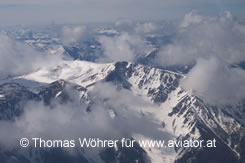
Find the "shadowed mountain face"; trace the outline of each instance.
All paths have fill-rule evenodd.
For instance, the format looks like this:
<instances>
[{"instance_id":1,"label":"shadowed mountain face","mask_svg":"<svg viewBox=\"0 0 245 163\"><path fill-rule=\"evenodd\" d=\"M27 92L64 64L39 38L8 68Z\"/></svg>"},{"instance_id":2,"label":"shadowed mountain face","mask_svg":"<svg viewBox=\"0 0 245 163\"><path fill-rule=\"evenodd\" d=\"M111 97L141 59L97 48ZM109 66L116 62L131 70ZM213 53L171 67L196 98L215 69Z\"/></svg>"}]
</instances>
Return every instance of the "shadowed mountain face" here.
<instances>
[{"instance_id":1,"label":"shadowed mountain face","mask_svg":"<svg viewBox=\"0 0 245 163\"><path fill-rule=\"evenodd\" d=\"M0 119L3 120L13 120L13 117L18 116L22 113L23 110L22 109L23 105L29 100L40 100L40 97L34 93L28 90L24 87L19 84L15 83L8 83L0 85L0 92L1 96L0 101L0 112L1 110Z\"/></svg>"},{"instance_id":2,"label":"shadowed mountain face","mask_svg":"<svg viewBox=\"0 0 245 163\"><path fill-rule=\"evenodd\" d=\"M100 149L96 154L96 158L91 156L87 149L76 149L74 154L60 148L50 149L52 150L29 148L25 152L21 149L5 150L2 146L0 150L0 162L29 163L76 163L80 162L87 163L99 162L112 163L144 163L160 161L160 162L191 163L240 163L244 162L245 140L244 133L245 119L244 104L238 104L235 106L223 106L221 107L208 105L202 99L183 89L179 81L185 76L179 73L126 62L118 62L114 64L97 64L79 61L73 61L64 66L60 65L57 71L45 70L41 69L21 78L38 82L41 77L46 77L54 81L43 85L41 80L37 90L40 90L34 92L32 86L18 83L19 80L13 80L0 85L0 108L1 112L0 117L1 122L10 120L14 121L26 111L24 108L29 101L34 101L41 102L52 109L58 104L60 105L75 104L70 106L81 106L81 109L89 115L95 113L99 98L99 106L106 112L113 114L112 119L123 119L121 126L125 127L124 132L130 130L130 126L134 126L127 111L134 113L143 121L137 128L144 128L144 130L149 130L146 125L150 122L159 124L167 132L172 135L174 140L216 140L216 148L207 148L201 147L195 148L175 147L170 155L162 149L147 148L141 147L138 143L132 148L123 148L118 144L118 148L108 148ZM140 99L152 105L147 106L145 103L139 105L139 110L130 110L130 106L123 104L128 102L125 96L129 96L130 92L138 98L132 100ZM115 88L116 92L126 91L120 98L126 102L120 102L115 93L113 95L110 89ZM96 90L98 88L97 84L102 84L100 94ZM90 126L80 129L87 133ZM159 131L157 125L149 131ZM132 134L131 140L138 140L139 138ZM104 84L108 84L112 86L107 88ZM92 124L96 119L91 119ZM133 108L137 106L132 103ZM59 72L68 72L66 74Z\"/></svg>"},{"instance_id":3,"label":"shadowed mountain face","mask_svg":"<svg viewBox=\"0 0 245 163\"><path fill-rule=\"evenodd\" d=\"M243 69L245 70L245 61L244 61L240 63L239 66Z\"/></svg>"}]
</instances>

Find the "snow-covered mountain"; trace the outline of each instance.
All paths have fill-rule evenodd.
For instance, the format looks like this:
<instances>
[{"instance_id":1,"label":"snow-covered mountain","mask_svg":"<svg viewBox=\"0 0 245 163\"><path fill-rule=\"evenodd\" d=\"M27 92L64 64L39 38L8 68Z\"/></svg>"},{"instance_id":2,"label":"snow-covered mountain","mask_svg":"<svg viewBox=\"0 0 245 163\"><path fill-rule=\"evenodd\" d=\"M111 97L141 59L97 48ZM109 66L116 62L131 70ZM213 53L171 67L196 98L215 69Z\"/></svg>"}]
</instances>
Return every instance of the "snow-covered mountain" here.
<instances>
[{"instance_id":1,"label":"snow-covered mountain","mask_svg":"<svg viewBox=\"0 0 245 163\"><path fill-rule=\"evenodd\" d=\"M157 138L166 139L166 134L171 135L171 139L178 140L216 140L216 148L207 148L203 147L191 148L180 147L172 148L152 148L136 146L132 148L108 148L98 152L96 158L91 157L86 150L78 151L79 155L73 156L67 155L65 151L59 149L55 150L41 151L37 151L30 149L29 154L25 153L0 150L0 158L1 162L6 162L10 161L32 163L67 162L76 162L135 163L140 162L167 163L242 163L245 159L245 104L239 104L236 106L223 106L221 107L209 105L190 91L187 91L182 88L180 81L185 75L167 70L154 68L138 64L126 62L120 62L105 64L100 64L77 60L75 61L65 61L54 67L44 67L32 73L1 81L0 90L0 108L1 112L0 117L1 120L13 120L22 114L23 110L22 108L27 100L42 101L47 105L51 105L52 101L57 101L61 103L73 102L74 98L70 95L69 90L75 90L81 101L87 104L86 110L89 114L93 112L93 106L96 101L95 94L96 94L113 119L119 118L123 117L125 121L130 121L126 114L130 109L123 111L113 108L122 105L119 99L112 98L114 103L119 103L119 105L114 105L107 96L103 97L95 91L97 83L108 83L114 86L119 90L126 90L150 105L141 105L133 110L141 119L143 116L142 126L147 127L148 122L155 123L151 127L152 135L144 135L141 133L132 133L132 139L139 140L143 138L151 138L157 132ZM102 93L106 94L108 90L103 90ZM159 132L163 134L162 137L158 135Z\"/></svg>"}]
</instances>

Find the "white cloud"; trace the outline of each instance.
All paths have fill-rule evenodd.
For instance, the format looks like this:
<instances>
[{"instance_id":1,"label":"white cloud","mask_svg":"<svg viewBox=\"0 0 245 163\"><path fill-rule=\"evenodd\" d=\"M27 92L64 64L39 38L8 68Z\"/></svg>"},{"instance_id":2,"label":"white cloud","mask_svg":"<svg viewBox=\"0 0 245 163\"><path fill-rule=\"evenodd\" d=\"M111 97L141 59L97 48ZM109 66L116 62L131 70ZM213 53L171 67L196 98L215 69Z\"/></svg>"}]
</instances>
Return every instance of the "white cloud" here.
<instances>
[{"instance_id":1,"label":"white cloud","mask_svg":"<svg viewBox=\"0 0 245 163\"><path fill-rule=\"evenodd\" d=\"M132 27L134 24L133 20L132 20L128 18L121 18L117 20L116 19L115 26L118 28L124 30L128 30L128 29L132 30Z\"/></svg>"},{"instance_id":2,"label":"white cloud","mask_svg":"<svg viewBox=\"0 0 245 163\"><path fill-rule=\"evenodd\" d=\"M118 36L110 37L106 37L104 36L99 38L99 41L102 45L102 49L103 47L105 57L101 58L102 61L110 62L113 61L136 61L136 59L144 55L146 50L149 48L145 40L140 37L136 35L131 35L127 33L123 33Z\"/></svg>"},{"instance_id":3,"label":"white cloud","mask_svg":"<svg viewBox=\"0 0 245 163\"><path fill-rule=\"evenodd\" d=\"M38 52L29 46L12 39L4 33L0 33L0 59L1 57L0 64L0 77L1 79L5 78L9 76L25 74L35 70L43 66L52 66L52 64L55 64L61 60L62 56L54 55L53 56L45 54Z\"/></svg>"},{"instance_id":4,"label":"white cloud","mask_svg":"<svg viewBox=\"0 0 245 163\"><path fill-rule=\"evenodd\" d=\"M154 108L154 105L143 100L142 98L138 97L128 90L119 90L114 86L108 83L99 83L91 90L90 95L93 101L92 105L90 106L91 112L86 112L87 104L80 104L79 96L74 96L79 99L73 101L72 103L64 104L60 104L53 102L52 107L43 105L41 102L30 102L25 106L24 113L13 122L0 121L0 130L5 131L0 133L0 145L9 148L16 148L18 141L21 137L25 137L29 138L36 137L40 137L43 139L69 139L88 138L115 139L117 140L123 137L131 137L135 134L141 134L153 139L169 139L171 135L168 133L158 129L162 128L161 123L157 123L151 115L147 115L142 116L140 110L144 107ZM116 111L117 116L113 118L109 113L113 111ZM7 135L11 132L11 136Z\"/></svg>"},{"instance_id":5,"label":"white cloud","mask_svg":"<svg viewBox=\"0 0 245 163\"><path fill-rule=\"evenodd\" d=\"M182 86L187 90L191 90L199 96L201 96L204 100L210 104L215 105L224 105L231 104L229 105L237 104L245 99L245 83L244 85L245 77L245 71L239 68L231 68L226 64L216 58L210 58L208 59L198 59L196 66L190 71L186 78L181 81Z\"/></svg>"},{"instance_id":6,"label":"white cloud","mask_svg":"<svg viewBox=\"0 0 245 163\"><path fill-rule=\"evenodd\" d=\"M193 24L197 24L201 22L202 22L203 18L203 17L195 13L195 11L193 11L191 12L186 14L183 19L181 23L180 24L180 28L185 28Z\"/></svg>"},{"instance_id":7,"label":"white cloud","mask_svg":"<svg viewBox=\"0 0 245 163\"><path fill-rule=\"evenodd\" d=\"M136 33L140 33L147 34L153 32L157 30L157 26L155 24L148 22L149 23L138 24L136 25L135 30Z\"/></svg>"},{"instance_id":8,"label":"white cloud","mask_svg":"<svg viewBox=\"0 0 245 163\"><path fill-rule=\"evenodd\" d=\"M85 34L86 30L86 27L84 26L78 25L80 26L65 26L63 27L61 32L62 36L62 40L65 45L70 45L76 43L81 40L82 40L86 33Z\"/></svg>"},{"instance_id":9,"label":"white cloud","mask_svg":"<svg viewBox=\"0 0 245 163\"><path fill-rule=\"evenodd\" d=\"M231 15L226 13L219 17L205 17L196 15L192 12L185 16L183 20L180 25L176 35L177 35L172 44L162 47L159 53L158 53L156 61L162 65L176 65L178 64L183 65L190 64L194 62L199 58L207 58L211 56L215 56L223 60L228 63L238 62L245 59L244 50L245 52L245 36L241 29L245 29L245 27L232 20Z\"/></svg>"},{"instance_id":10,"label":"white cloud","mask_svg":"<svg viewBox=\"0 0 245 163\"><path fill-rule=\"evenodd\" d=\"M238 63L245 60L245 37L244 32L245 26L238 24L232 17L231 12L226 12L222 15L217 17L206 17L198 15L193 12L187 14L181 22L178 29L176 37L172 43L166 46L162 47L160 51L157 55L156 62L161 65L188 65L193 63L197 63L194 67L183 81L182 83L185 89L189 90L192 89L196 92L196 94L201 96L208 102L212 104L233 104L245 99L244 93L244 85L242 81L245 81L244 71L240 69L231 68L231 64Z\"/></svg>"}]
</instances>

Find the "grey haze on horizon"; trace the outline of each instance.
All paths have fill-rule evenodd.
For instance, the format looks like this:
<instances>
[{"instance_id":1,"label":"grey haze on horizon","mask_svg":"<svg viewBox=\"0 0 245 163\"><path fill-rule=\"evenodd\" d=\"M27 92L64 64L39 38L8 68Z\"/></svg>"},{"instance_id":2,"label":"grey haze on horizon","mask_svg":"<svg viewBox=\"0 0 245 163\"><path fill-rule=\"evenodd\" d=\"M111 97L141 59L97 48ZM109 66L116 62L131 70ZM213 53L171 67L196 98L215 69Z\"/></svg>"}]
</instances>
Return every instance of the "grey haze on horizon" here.
<instances>
[{"instance_id":1,"label":"grey haze on horizon","mask_svg":"<svg viewBox=\"0 0 245 163\"><path fill-rule=\"evenodd\" d=\"M205 1L199 0L181 0L183 1L175 0L48 0L39 1L35 0L0 0L0 19L1 21L0 26L31 24L48 24L52 22L59 23L69 23L102 22L111 22L121 18L129 18L135 20L159 20L183 17L188 12L195 10L199 12L203 15L216 15L228 10L232 12L234 16L245 16L245 0L239 0L232 1L226 0L209 0Z\"/></svg>"}]
</instances>

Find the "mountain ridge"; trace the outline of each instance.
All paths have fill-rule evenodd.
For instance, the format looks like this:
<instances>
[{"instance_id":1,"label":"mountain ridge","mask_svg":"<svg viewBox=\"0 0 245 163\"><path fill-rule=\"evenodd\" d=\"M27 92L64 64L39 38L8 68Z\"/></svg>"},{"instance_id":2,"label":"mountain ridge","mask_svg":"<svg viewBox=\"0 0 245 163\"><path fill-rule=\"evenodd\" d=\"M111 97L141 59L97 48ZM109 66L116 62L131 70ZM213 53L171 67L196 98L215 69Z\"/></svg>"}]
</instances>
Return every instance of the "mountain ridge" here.
<instances>
[{"instance_id":1,"label":"mountain ridge","mask_svg":"<svg viewBox=\"0 0 245 163\"><path fill-rule=\"evenodd\" d=\"M41 99L46 99L46 104L50 104L50 100L60 97L62 102L64 102L69 99L69 95L65 94L65 86L70 85L80 93L81 99L84 99L88 104L93 105L93 97L88 93L93 90L96 83L109 83L116 86L119 89L124 89L128 90L134 94L151 103L156 104L157 107L149 109L148 107L139 109L138 113L145 116L152 115L157 123L164 124L163 130L169 132L174 135L176 139L202 139L206 140L216 138L218 143L218 148L211 149L205 148L192 149L188 148L181 148L175 149L175 153L170 156L164 156L165 151L161 149L142 149L149 156L150 160L161 160L164 162L174 162L178 163L187 162L193 163L198 162L235 162L239 163L243 161L243 155L244 133L243 120L244 115L242 112L243 105L237 107L238 109L229 110L227 107L217 107L208 105L198 97L191 93L181 88L180 81L184 76L183 74L149 67L142 65L126 62L118 62L111 64L98 64L82 61L67 61L53 68L44 68L30 74L14 78L10 81L15 82L22 81L23 86L23 80L29 80L42 83L37 87L43 87L39 93ZM28 89L31 93L34 88L27 84ZM117 161L123 161L118 158L114 156ZM115 110L117 116L121 116ZM206 156L214 156L207 159ZM240 114L240 118L235 114ZM134 137L137 141L137 136ZM109 160L103 160L106 162ZM103 157L108 158L109 156ZM130 161L135 162L135 160Z\"/></svg>"}]
</instances>

